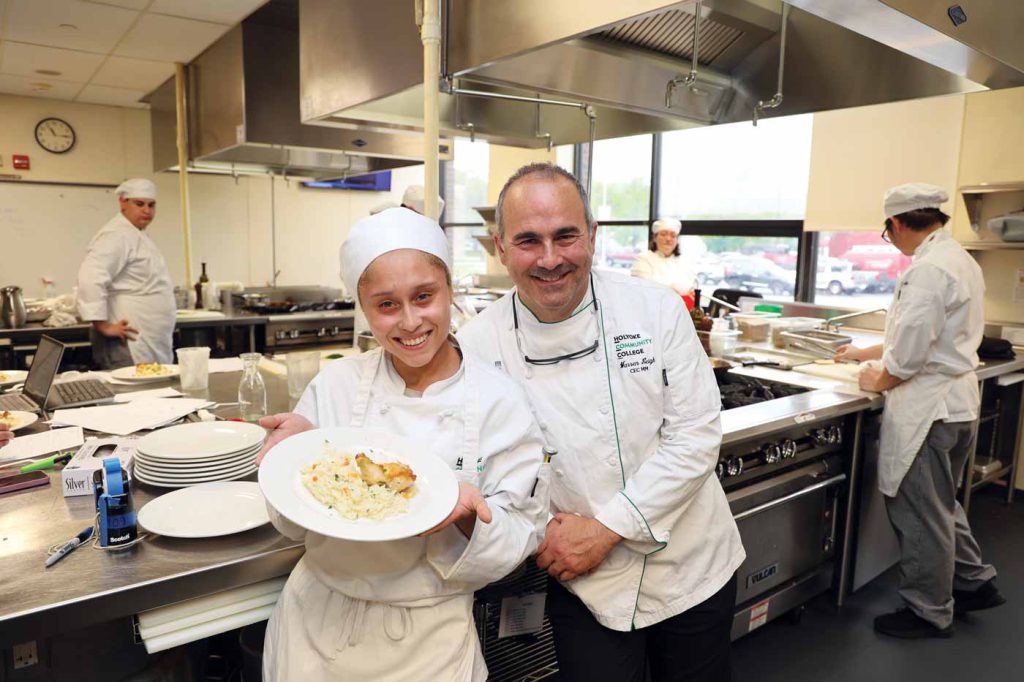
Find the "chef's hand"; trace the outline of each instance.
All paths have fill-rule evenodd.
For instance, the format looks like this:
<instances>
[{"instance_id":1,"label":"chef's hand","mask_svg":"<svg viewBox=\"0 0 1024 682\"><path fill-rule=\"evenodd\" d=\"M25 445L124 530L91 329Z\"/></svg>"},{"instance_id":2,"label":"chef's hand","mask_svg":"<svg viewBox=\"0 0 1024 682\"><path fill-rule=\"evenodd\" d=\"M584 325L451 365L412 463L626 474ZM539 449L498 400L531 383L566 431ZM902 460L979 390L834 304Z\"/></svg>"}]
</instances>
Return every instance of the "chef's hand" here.
<instances>
[{"instance_id":1,"label":"chef's hand","mask_svg":"<svg viewBox=\"0 0 1024 682\"><path fill-rule=\"evenodd\" d=\"M536 560L538 567L562 581L567 581L590 572L597 568L614 546L622 540L621 536L611 530L595 519L568 514L558 513L547 525L545 537L538 550Z\"/></svg>"},{"instance_id":2,"label":"chef's hand","mask_svg":"<svg viewBox=\"0 0 1024 682\"><path fill-rule=\"evenodd\" d=\"M260 426L271 431L256 458L257 465L259 465L267 452L279 442L293 435L315 428L311 422L304 417L294 413L281 413L262 417L259 422Z\"/></svg>"},{"instance_id":3,"label":"chef's hand","mask_svg":"<svg viewBox=\"0 0 1024 682\"><path fill-rule=\"evenodd\" d=\"M1 448L14 438L14 433L11 431L3 427L0 427L0 448Z\"/></svg>"},{"instance_id":4,"label":"chef's hand","mask_svg":"<svg viewBox=\"0 0 1024 682\"><path fill-rule=\"evenodd\" d=\"M883 390L881 384L883 377L883 367L865 366L860 372L858 376L859 387L863 390L877 392Z\"/></svg>"},{"instance_id":5,"label":"chef's hand","mask_svg":"<svg viewBox=\"0 0 1024 682\"><path fill-rule=\"evenodd\" d=\"M858 348L851 344L847 344L838 348L834 358L837 361L844 361L861 362L867 359L864 353L864 349Z\"/></svg>"},{"instance_id":6,"label":"chef's hand","mask_svg":"<svg viewBox=\"0 0 1024 682\"><path fill-rule=\"evenodd\" d=\"M460 482L458 502L452 512L439 524L420 535L424 536L439 532L450 525L455 524L466 538L471 537L477 517L484 523L490 523L492 519L492 514L482 493L477 487L471 484Z\"/></svg>"},{"instance_id":7,"label":"chef's hand","mask_svg":"<svg viewBox=\"0 0 1024 682\"><path fill-rule=\"evenodd\" d=\"M117 323L111 323L103 321L98 321L93 323L94 328L101 334L107 337L114 338L119 338L131 341L135 340L138 330L130 326L126 319L122 319Z\"/></svg>"}]
</instances>

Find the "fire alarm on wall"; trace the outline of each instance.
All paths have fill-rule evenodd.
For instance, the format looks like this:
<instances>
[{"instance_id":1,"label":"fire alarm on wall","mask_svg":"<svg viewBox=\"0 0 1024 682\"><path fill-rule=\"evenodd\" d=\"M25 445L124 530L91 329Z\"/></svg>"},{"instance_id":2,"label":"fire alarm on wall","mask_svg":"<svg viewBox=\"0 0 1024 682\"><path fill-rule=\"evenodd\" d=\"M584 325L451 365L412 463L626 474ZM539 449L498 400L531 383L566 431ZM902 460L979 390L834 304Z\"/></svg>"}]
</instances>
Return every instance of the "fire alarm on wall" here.
<instances>
[{"instance_id":1,"label":"fire alarm on wall","mask_svg":"<svg viewBox=\"0 0 1024 682\"><path fill-rule=\"evenodd\" d=\"M14 169L30 170L30 160L28 155L16 155L12 155L12 164Z\"/></svg>"}]
</instances>

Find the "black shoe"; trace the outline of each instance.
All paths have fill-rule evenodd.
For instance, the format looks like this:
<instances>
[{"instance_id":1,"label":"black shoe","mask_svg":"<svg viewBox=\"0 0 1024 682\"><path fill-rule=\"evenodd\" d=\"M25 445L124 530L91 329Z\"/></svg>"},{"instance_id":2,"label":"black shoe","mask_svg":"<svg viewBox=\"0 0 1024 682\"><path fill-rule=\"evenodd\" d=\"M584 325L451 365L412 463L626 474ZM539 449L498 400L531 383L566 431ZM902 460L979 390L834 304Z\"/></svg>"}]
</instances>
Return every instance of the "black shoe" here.
<instances>
[{"instance_id":1,"label":"black shoe","mask_svg":"<svg viewBox=\"0 0 1024 682\"><path fill-rule=\"evenodd\" d=\"M1002 605L1007 601L994 584L994 579L990 579L975 591L953 590L954 606L954 613L959 616L968 612L989 609Z\"/></svg>"},{"instance_id":2,"label":"black shoe","mask_svg":"<svg viewBox=\"0 0 1024 682\"><path fill-rule=\"evenodd\" d=\"M893 612L876 617L874 621L874 628L877 632L891 636L906 639L933 638L948 638L953 636L954 628L952 624L944 628L939 628L918 616L908 608L903 608Z\"/></svg>"}]
</instances>

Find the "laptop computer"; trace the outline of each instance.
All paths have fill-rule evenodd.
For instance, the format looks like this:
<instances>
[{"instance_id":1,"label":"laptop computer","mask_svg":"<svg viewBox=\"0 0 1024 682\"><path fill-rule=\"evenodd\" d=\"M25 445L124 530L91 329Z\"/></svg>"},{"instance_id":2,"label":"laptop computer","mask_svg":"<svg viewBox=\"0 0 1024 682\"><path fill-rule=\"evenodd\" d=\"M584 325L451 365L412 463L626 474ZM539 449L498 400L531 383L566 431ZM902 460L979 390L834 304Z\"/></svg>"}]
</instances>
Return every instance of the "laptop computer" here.
<instances>
[{"instance_id":1,"label":"laptop computer","mask_svg":"<svg viewBox=\"0 0 1024 682\"><path fill-rule=\"evenodd\" d=\"M66 345L44 334L40 341L21 393L0 395L0 410L20 410L33 412L113 402L114 393L105 382L95 379L86 379L54 384L54 379L60 366Z\"/></svg>"}]
</instances>

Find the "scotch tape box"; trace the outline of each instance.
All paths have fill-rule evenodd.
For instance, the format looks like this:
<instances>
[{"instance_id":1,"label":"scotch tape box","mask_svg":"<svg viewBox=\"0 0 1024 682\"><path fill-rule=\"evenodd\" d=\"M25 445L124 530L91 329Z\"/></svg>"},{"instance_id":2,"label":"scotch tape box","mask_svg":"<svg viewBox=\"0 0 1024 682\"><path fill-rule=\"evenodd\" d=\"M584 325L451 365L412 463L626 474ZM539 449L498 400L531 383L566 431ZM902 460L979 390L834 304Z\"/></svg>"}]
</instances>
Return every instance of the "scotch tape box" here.
<instances>
[{"instance_id":1,"label":"scotch tape box","mask_svg":"<svg viewBox=\"0 0 1024 682\"><path fill-rule=\"evenodd\" d=\"M88 438L64 468L62 474L62 488L64 496L93 496L93 473L101 468L103 459L114 456L120 460L122 468L128 471L135 452L136 438Z\"/></svg>"}]
</instances>

